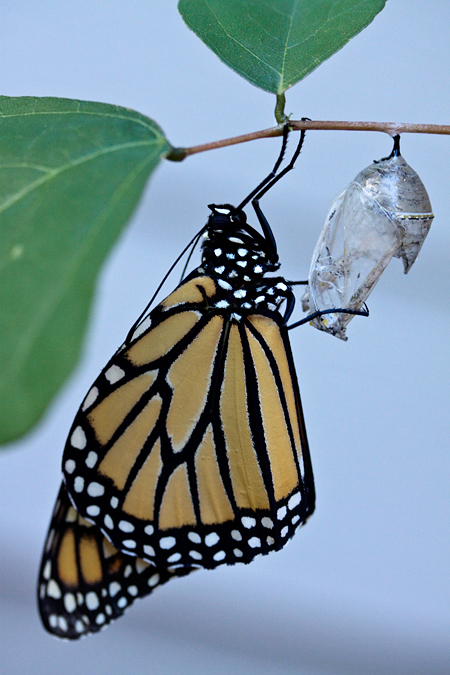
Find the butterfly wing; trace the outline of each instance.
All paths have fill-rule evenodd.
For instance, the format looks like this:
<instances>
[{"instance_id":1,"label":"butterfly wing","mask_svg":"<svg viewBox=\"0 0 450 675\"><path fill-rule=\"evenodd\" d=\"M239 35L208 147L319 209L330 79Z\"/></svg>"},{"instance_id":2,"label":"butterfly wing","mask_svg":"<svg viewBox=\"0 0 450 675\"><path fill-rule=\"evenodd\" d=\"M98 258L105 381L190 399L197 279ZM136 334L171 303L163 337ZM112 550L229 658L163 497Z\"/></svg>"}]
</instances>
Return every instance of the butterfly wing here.
<instances>
[{"instance_id":1,"label":"butterfly wing","mask_svg":"<svg viewBox=\"0 0 450 675\"><path fill-rule=\"evenodd\" d=\"M217 286L213 277L202 276L188 279L142 321L126 343L111 360L92 387L78 413L66 444L63 466L67 487L79 513L96 524L120 551L138 556L162 567L195 565L212 568L222 563L249 562L258 554L280 549L314 510L314 491L312 473L296 378L286 331L278 313L253 314L238 322L215 301Z\"/></svg>"},{"instance_id":2,"label":"butterfly wing","mask_svg":"<svg viewBox=\"0 0 450 675\"><path fill-rule=\"evenodd\" d=\"M103 536L100 530L84 519L77 513L71 503L63 482L56 502L42 558L38 584L38 601L41 618L46 629L60 638L77 639L89 633L98 631L121 615L137 599L152 593L155 588L178 576L183 576L193 570L186 567L173 569L158 568L141 559L121 553Z\"/></svg>"}]
</instances>

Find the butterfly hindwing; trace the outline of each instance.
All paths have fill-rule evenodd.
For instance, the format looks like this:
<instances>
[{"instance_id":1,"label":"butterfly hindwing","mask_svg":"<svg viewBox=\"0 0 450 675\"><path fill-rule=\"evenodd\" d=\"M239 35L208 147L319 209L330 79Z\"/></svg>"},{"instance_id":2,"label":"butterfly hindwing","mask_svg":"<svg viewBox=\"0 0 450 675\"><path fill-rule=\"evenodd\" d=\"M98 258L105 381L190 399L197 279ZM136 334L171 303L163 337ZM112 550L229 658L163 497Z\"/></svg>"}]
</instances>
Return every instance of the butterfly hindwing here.
<instances>
[{"instance_id":1,"label":"butterfly hindwing","mask_svg":"<svg viewBox=\"0 0 450 675\"><path fill-rule=\"evenodd\" d=\"M142 598L175 576L183 576L193 570L186 567L172 569L158 568L141 559L121 553L104 537L100 530L77 514L71 503L63 483L55 507L44 550L38 582L38 600L40 613L45 627L49 632L62 638L77 639L89 633L98 631L117 618L138 598Z\"/></svg>"}]
</instances>

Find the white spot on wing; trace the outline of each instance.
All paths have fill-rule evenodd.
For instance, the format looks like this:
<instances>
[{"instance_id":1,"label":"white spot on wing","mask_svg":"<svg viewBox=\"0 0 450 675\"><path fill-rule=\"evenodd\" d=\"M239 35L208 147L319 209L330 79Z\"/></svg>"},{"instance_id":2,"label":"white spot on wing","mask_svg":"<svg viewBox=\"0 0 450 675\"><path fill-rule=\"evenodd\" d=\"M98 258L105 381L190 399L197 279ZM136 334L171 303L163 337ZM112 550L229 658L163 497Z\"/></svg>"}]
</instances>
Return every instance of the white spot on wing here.
<instances>
[{"instance_id":1,"label":"white spot on wing","mask_svg":"<svg viewBox=\"0 0 450 675\"><path fill-rule=\"evenodd\" d=\"M98 396L99 392L98 388L95 386L91 388L85 399L82 408L83 412L84 411L94 403Z\"/></svg>"},{"instance_id":2,"label":"white spot on wing","mask_svg":"<svg viewBox=\"0 0 450 675\"><path fill-rule=\"evenodd\" d=\"M113 521L110 515L108 514L106 514L104 518L104 522L105 526L109 529L113 529L114 525Z\"/></svg>"},{"instance_id":3,"label":"white spot on wing","mask_svg":"<svg viewBox=\"0 0 450 675\"><path fill-rule=\"evenodd\" d=\"M61 630L67 633L68 627L67 621L64 616L59 616L58 619L58 625Z\"/></svg>"},{"instance_id":4,"label":"white spot on wing","mask_svg":"<svg viewBox=\"0 0 450 675\"><path fill-rule=\"evenodd\" d=\"M206 546L211 547L215 545L220 539L219 535L215 532L212 532L205 536L205 542Z\"/></svg>"},{"instance_id":5,"label":"white spot on wing","mask_svg":"<svg viewBox=\"0 0 450 675\"><path fill-rule=\"evenodd\" d=\"M293 509L300 503L301 499L301 495L300 493L296 493L290 498L288 502L288 506L289 510Z\"/></svg>"},{"instance_id":6,"label":"white spot on wing","mask_svg":"<svg viewBox=\"0 0 450 675\"><path fill-rule=\"evenodd\" d=\"M116 581L114 581L110 583L109 587L109 591L110 597L114 597L119 593L121 589L121 585Z\"/></svg>"},{"instance_id":7,"label":"white spot on wing","mask_svg":"<svg viewBox=\"0 0 450 675\"><path fill-rule=\"evenodd\" d=\"M50 579L50 580L47 585L47 595L55 599L60 599L61 597L61 591L58 585L54 579Z\"/></svg>"},{"instance_id":8,"label":"white spot on wing","mask_svg":"<svg viewBox=\"0 0 450 675\"><path fill-rule=\"evenodd\" d=\"M65 463L65 470L68 474L72 474L74 471L76 467L76 464L74 460L70 459L68 459Z\"/></svg>"},{"instance_id":9,"label":"white spot on wing","mask_svg":"<svg viewBox=\"0 0 450 675\"><path fill-rule=\"evenodd\" d=\"M83 491L84 487L84 478L80 476L77 476L74 481L74 488L75 492L79 493Z\"/></svg>"},{"instance_id":10,"label":"white spot on wing","mask_svg":"<svg viewBox=\"0 0 450 675\"><path fill-rule=\"evenodd\" d=\"M86 436L84 431L81 426L77 426L74 430L71 436L70 442L72 446L77 449L84 449L86 446Z\"/></svg>"},{"instance_id":11,"label":"white spot on wing","mask_svg":"<svg viewBox=\"0 0 450 675\"><path fill-rule=\"evenodd\" d=\"M242 525L247 529L249 529L256 526L256 519L249 517L245 516L241 518Z\"/></svg>"},{"instance_id":12,"label":"white spot on wing","mask_svg":"<svg viewBox=\"0 0 450 675\"><path fill-rule=\"evenodd\" d=\"M151 317L147 316L139 325L134 332L131 338L131 340L135 340L137 338L149 328L150 328L151 324Z\"/></svg>"},{"instance_id":13,"label":"white spot on wing","mask_svg":"<svg viewBox=\"0 0 450 675\"><path fill-rule=\"evenodd\" d=\"M170 537L165 537L161 538L159 543L161 548L166 550L172 548L176 543L176 538L172 536L168 536Z\"/></svg>"},{"instance_id":14,"label":"white spot on wing","mask_svg":"<svg viewBox=\"0 0 450 675\"><path fill-rule=\"evenodd\" d=\"M111 383L109 384L113 384L115 383L124 377L125 373L122 368L116 365L112 365L105 373L105 378Z\"/></svg>"},{"instance_id":15,"label":"white spot on wing","mask_svg":"<svg viewBox=\"0 0 450 675\"><path fill-rule=\"evenodd\" d=\"M95 465L97 461L98 457L97 453L93 452L95 451L90 451L87 456L85 462L85 463L87 467L92 469Z\"/></svg>"},{"instance_id":16,"label":"white spot on wing","mask_svg":"<svg viewBox=\"0 0 450 675\"><path fill-rule=\"evenodd\" d=\"M85 599L87 608L92 611L97 609L99 607L100 603L99 604L99 599L96 593L92 591L91 591L86 594L86 598Z\"/></svg>"},{"instance_id":17,"label":"white spot on wing","mask_svg":"<svg viewBox=\"0 0 450 675\"><path fill-rule=\"evenodd\" d=\"M47 560L43 570L43 578L47 580L49 580L51 575L51 564L50 560Z\"/></svg>"},{"instance_id":18,"label":"white spot on wing","mask_svg":"<svg viewBox=\"0 0 450 675\"><path fill-rule=\"evenodd\" d=\"M74 612L77 606L76 600L74 595L71 593L66 593L64 597L64 604L66 611L70 613Z\"/></svg>"},{"instance_id":19,"label":"white spot on wing","mask_svg":"<svg viewBox=\"0 0 450 675\"><path fill-rule=\"evenodd\" d=\"M99 483L94 481L89 484L87 488L87 491L90 497L99 497L103 495L105 490L103 485Z\"/></svg>"},{"instance_id":20,"label":"white spot on wing","mask_svg":"<svg viewBox=\"0 0 450 675\"><path fill-rule=\"evenodd\" d=\"M283 506L279 508L277 514L277 518L278 520L282 520L285 518L287 511L286 506Z\"/></svg>"},{"instance_id":21,"label":"white spot on wing","mask_svg":"<svg viewBox=\"0 0 450 675\"><path fill-rule=\"evenodd\" d=\"M187 534L189 540L193 542L198 544L201 543L201 538L199 534L195 532L189 532L188 535Z\"/></svg>"},{"instance_id":22,"label":"white spot on wing","mask_svg":"<svg viewBox=\"0 0 450 675\"><path fill-rule=\"evenodd\" d=\"M156 573L149 578L147 584L151 587L155 587L160 581L160 575L157 573Z\"/></svg>"}]
</instances>

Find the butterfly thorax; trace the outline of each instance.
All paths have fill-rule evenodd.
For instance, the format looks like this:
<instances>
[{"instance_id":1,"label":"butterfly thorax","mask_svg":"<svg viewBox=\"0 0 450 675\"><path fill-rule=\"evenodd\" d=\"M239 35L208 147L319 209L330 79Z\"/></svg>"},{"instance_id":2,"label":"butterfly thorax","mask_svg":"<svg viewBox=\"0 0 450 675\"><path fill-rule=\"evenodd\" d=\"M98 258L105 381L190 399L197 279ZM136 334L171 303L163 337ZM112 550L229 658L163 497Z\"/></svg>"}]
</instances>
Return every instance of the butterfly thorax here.
<instances>
[{"instance_id":1,"label":"butterfly thorax","mask_svg":"<svg viewBox=\"0 0 450 675\"><path fill-rule=\"evenodd\" d=\"M217 308L230 311L235 319L239 320L243 314L264 310L275 313L281 304L292 291L282 277L264 277L267 273L279 270L278 255L269 242L246 224L245 213L236 209L229 204L217 206L211 205L212 212L208 221L203 237L201 266L197 271L212 277L217 281L218 289L214 305Z\"/></svg>"}]
</instances>

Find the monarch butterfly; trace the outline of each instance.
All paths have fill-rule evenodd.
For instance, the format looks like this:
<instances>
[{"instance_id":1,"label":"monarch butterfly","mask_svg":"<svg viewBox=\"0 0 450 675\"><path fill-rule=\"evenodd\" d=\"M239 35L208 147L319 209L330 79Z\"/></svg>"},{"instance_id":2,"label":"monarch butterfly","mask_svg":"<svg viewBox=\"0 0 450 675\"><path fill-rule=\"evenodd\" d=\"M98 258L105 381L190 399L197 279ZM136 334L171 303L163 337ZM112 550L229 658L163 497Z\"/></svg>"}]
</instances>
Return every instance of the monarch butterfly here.
<instances>
[{"instance_id":1,"label":"monarch butterfly","mask_svg":"<svg viewBox=\"0 0 450 675\"><path fill-rule=\"evenodd\" d=\"M264 276L280 268L274 236L258 201L293 166L303 144L304 131L289 165L277 174L285 152L289 129L285 127L282 149L272 172L238 207L211 204L208 222L194 240L203 236L201 264L164 300L137 320L125 341L91 387L76 416L63 455L64 486L55 512L41 570L40 608L47 630L71 638L95 629L108 620L102 604L108 602L110 618L119 615L122 608L109 602L107 583L118 582L132 556L150 564L145 574L160 573L161 583L199 567L212 569L221 564L248 563L257 555L281 549L314 511L315 497L313 476L297 381L286 326L294 304L293 290L282 276ZM81 545L88 540L103 572L96 585L83 572ZM247 224L243 208L251 199L263 234ZM80 586L80 609L68 579L76 561ZM150 592L145 583L135 582L138 597ZM104 559L104 549L114 550L113 567ZM140 579L137 561L131 568L133 580ZM81 613L83 625L70 617L71 611ZM92 613L82 612L90 596ZM69 551L69 537L79 543ZM283 301L287 303L284 315L279 311ZM68 606L60 599L69 592ZM68 504L66 489L75 509Z\"/></svg>"}]
</instances>

